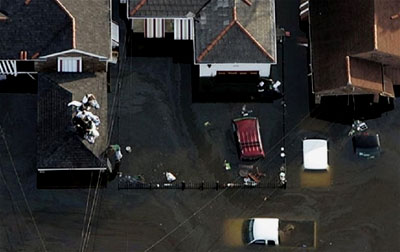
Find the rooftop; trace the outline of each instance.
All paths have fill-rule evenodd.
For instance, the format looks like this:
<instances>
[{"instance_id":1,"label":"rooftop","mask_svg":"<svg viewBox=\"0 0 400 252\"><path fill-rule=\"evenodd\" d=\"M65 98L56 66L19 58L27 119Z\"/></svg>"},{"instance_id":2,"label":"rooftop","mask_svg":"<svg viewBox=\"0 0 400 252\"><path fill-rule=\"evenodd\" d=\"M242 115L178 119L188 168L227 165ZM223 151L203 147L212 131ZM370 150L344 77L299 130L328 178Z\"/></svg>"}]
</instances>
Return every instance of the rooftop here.
<instances>
[{"instance_id":1,"label":"rooftop","mask_svg":"<svg viewBox=\"0 0 400 252\"><path fill-rule=\"evenodd\" d=\"M106 78L106 73L87 74L89 73L69 74L50 73L48 74L39 74L38 85L38 111L37 118L38 122L37 126L38 130L37 145L38 156L37 165L38 168L94 168L105 167L105 163L102 157L107 145L107 101ZM100 118L101 122L99 129L100 136L96 140L94 144L90 144L85 140L79 138L73 128L72 119L72 110L66 105L71 101L76 100L80 101L86 93L93 93L100 105L100 109L91 111Z\"/></svg>"},{"instance_id":2,"label":"rooftop","mask_svg":"<svg viewBox=\"0 0 400 252\"><path fill-rule=\"evenodd\" d=\"M109 58L110 54L110 10L109 1L104 0L100 1L90 0L84 1L62 0L45 0L35 1L13 0L2 0L0 3L0 32L2 35L0 38L0 58L9 59L20 59L20 51L27 51L28 58L46 55L71 49L77 49Z\"/></svg>"},{"instance_id":3,"label":"rooftop","mask_svg":"<svg viewBox=\"0 0 400 252\"><path fill-rule=\"evenodd\" d=\"M129 0L129 16L134 17L184 17L190 12L196 14L204 5L208 4L209 0Z\"/></svg>"},{"instance_id":4,"label":"rooftop","mask_svg":"<svg viewBox=\"0 0 400 252\"><path fill-rule=\"evenodd\" d=\"M59 0L69 13L74 17L75 25L76 49L84 51L109 58L111 51L111 46L110 7L110 1L106 0L87 0L83 1L69 0Z\"/></svg>"},{"instance_id":5,"label":"rooftop","mask_svg":"<svg viewBox=\"0 0 400 252\"><path fill-rule=\"evenodd\" d=\"M310 4L310 21L311 27L310 32L311 40L314 88L314 92L337 93L347 93L351 90L356 93L379 93L386 92L393 96L392 86L388 83L397 75L386 74L386 79L382 78L385 70L381 67L381 63L392 65L396 64L400 65L400 50L397 45L400 38L400 19L396 20L389 19L394 14L400 12L400 2L388 0L355 0L351 1L329 0L312 0ZM351 83L355 89L346 85Z\"/></svg>"},{"instance_id":6,"label":"rooftop","mask_svg":"<svg viewBox=\"0 0 400 252\"><path fill-rule=\"evenodd\" d=\"M274 0L259 0L255 1L243 0L129 0L129 16L133 18L149 18L153 17L164 18L175 18L191 16L195 16L195 57L197 62L206 63L267 63L276 62L275 11Z\"/></svg>"},{"instance_id":7,"label":"rooftop","mask_svg":"<svg viewBox=\"0 0 400 252\"><path fill-rule=\"evenodd\" d=\"M276 62L275 10L274 1L266 0L253 1L250 5L246 1L240 0L215 0L208 3L199 14L195 23L195 30L196 34L195 49L196 58L197 62L202 63L269 63Z\"/></svg>"},{"instance_id":8,"label":"rooftop","mask_svg":"<svg viewBox=\"0 0 400 252\"><path fill-rule=\"evenodd\" d=\"M24 0L2 0L0 3L0 11L7 19L0 19L0 58L5 59L20 59L20 51L27 51L28 59L37 53L44 55L72 48L73 42L72 19L60 6L56 1L51 0L32 1L26 5Z\"/></svg>"}]
</instances>

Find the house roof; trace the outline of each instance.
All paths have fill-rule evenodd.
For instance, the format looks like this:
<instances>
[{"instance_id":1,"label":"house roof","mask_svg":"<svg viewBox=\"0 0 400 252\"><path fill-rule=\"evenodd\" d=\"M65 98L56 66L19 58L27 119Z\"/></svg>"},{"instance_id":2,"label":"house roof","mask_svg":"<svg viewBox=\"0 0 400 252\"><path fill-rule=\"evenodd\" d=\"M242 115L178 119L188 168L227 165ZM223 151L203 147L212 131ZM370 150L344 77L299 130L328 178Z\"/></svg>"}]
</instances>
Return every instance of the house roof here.
<instances>
[{"instance_id":1,"label":"house roof","mask_svg":"<svg viewBox=\"0 0 400 252\"><path fill-rule=\"evenodd\" d=\"M393 89L390 84L391 80L389 75L383 75L380 62L397 62L393 57L385 60L380 52L400 55L400 50L397 45L400 38L400 18L397 25L390 19L389 13L397 9L400 13L400 2L388 0L355 0L351 1L329 0L312 0L310 4L310 31L313 73L313 87L315 93L364 93L386 93L390 96L394 95ZM400 65L400 57L397 61Z\"/></svg>"},{"instance_id":2,"label":"house roof","mask_svg":"<svg viewBox=\"0 0 400 252\"><path fill-rule=\"evenodd\" d=\"M87 0L83 1L69 0L52 0L55 1L59 1L75 20L75 33L76 45L75 49L77 49L109 58L111 51L111 38L110 1L106 0Z\"/></svg>"},{"instance_id":3,"label":"house roof","mask_svg":"<svg viewBox=\"0 0 400 252\"><path fill-rule=\"evenodd\" d=\"M72 18L53 0L48 0L32 1L26 5L24 0L2 0L0 3L0 10L7 19L0 20L0 58L5 59L20 59L20 51L26 51L30 59L34 54L38 53L42 55L53 53L71 48L73 44L72 37Z\"/></svg>"},{"instance_id":4,"label":"house roof","mask_svg":"<svg viewBox=\"0 0 400 252\"><path fill-rule=\"evenodd\" d=\"M269 63L276 62L275 10L274 1L268 0L260 0L251 2L242 0L218 0L211 1L204 7L196 18L195 27L196 38L195 45L195 55L197 63Z\"/></svg>"},{"instance_id":5,"label":"house roof","mask_svg":"<svg viewBox=\"0 0 400 252\"><path fill-rule=\"evenodd\" d=\"M20 59L20 51L27 51L29 59L34 55L38 55L42 56L71 49L77 49L109 58L111 49L110 20L110 10L109 1L104 0L100 1L90 0L83 1L65 0L45 0L35 1L13 0L2 0L0 3L0 12L8 18L0 20L0 49L0 58L9 59Z\"/></svg>"},{"instance_id":6,"label":"house roof","mask_svg":"<svg viewBox=\"0 0 400 252\"><path fill-rule=\"evenodd\" d=\"M130 0L128 16L134 18L149 18L153 17L166 18L187 17L191 12L195 17L195 57L197 62L202 63L270 63L276 61L275 12L274 0L259 0L255 1L245 0Z\"/></svg>"},{"instance_id":7,"label":"house roof","mask_svg":"<svg viewBox=\"0 0 400 252\"><path fill-rule=\"evenodd\" d=\"M61 73L47 73L38 75L38 111L37 118L38 122L37 149L38 153L37 167L42 169L59 168L96 168L105 167L105 162L101 155L106 150L107 140L107 108L106 73L98 73L94 74L84 73L75 74ZM101 122L99 129L100 136L96 140L94 144L90 144L78 137L73 129L72 120L72 110L66 105L73 100L81 100L86 93L91 93L95 95L100 105L100 109L92 112L100 118Z\"/></svg>"},{"instance_id":8,"label":"house roof","mask_svg":"<svg viewBox=\"0 0 400 252\"><path fill-rule=\"evenodd\" d=\"M202 7L202 6L207 4L210 0L129 0L129 11L128 15L131 17L184 17L190 12L196 14Z\"/></svg>"},{"instance_id":9,"label":"house roof","mask_svg":"<svg viewBox=\"0 0 400 252\"><path fill-rule=\"evenodd\" d=\"M376 33L377 39L377 49L383 52L398 56L400 56L400 48L399 44L400 38L400 16L394 19L390 17L400 13L400 1L392 0L376 0L374 5L375 9L375 22L377 29Z\"/></svg>"}]
</instances>

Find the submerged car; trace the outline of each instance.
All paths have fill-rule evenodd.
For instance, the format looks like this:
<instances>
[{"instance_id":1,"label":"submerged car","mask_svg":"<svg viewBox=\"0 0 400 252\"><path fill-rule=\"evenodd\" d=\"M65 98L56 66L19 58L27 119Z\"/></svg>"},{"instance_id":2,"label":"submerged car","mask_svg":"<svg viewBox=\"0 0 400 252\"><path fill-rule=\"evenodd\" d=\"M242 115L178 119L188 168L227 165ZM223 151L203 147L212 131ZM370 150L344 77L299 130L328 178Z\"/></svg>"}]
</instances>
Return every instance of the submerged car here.
<instances>
[{"instance_id":1,"label":"submerged car","mask_svg":"<svg viewBox=\"0 0 400 252\"><path fill-rule=\"evenodd\" d=\"M353 136L353 145L354 151L358 157L363 157L368 159L372 159L376 157L380 156L381 148L380 140L378 134L372 135L371 135L367 133L363 133L355 136Z\"/></svg>"},{"instance_id":2,"label":"submerged car","mask_svg":"<svg viewBox=\"0 0 400 252\"><path fill-rule=\"evenodd\" d=\"M275 218L252 218L245 221L243 225L243 242L248 245L251 244L276 245L279 245L279 219Z\"/></svg>"},{"instance_id":3,"label":"submerged car","mask_svg":"<svg viewBox=\"0 0 400 252\"><path fill-rule=\"evenodd\" d=\"M318 170L322 171L328 169L328 141L324 139L304 139L303 142L303 153L304 169L309 170Z\"/></svg>"},{"instance_id":4,"label":"submerged car","mask_svg":"<svg viewBox=\"0 0 400 252\"><path fill-rule=\"evenodd\" d=\"M242 117L244 118L233 119L233 128L237 142L239 151L239 155L241 160L253 160L266 157L264 152L261 138L259 122L256 117Z\"/></svg>"}]
</instances>

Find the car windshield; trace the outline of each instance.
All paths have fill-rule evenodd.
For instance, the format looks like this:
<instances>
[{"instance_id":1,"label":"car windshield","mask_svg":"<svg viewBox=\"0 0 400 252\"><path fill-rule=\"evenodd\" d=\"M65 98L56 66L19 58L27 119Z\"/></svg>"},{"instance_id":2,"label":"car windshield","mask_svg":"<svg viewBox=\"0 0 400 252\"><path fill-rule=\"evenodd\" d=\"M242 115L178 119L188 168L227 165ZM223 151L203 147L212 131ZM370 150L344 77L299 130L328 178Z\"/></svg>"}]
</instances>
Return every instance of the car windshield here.
<instances>
[{"instance_id":1,"label":"car windshield","mask_svg":"<svg viewBox=\"0 0 400 252\"><path fill-rule=\"evenodd\" d=\"M246 220L243 225L243 240L245 244L248 244L254 241L253 229L254 221L255 220L249 219L251 220Z\"/></svg>"}]
</instances>

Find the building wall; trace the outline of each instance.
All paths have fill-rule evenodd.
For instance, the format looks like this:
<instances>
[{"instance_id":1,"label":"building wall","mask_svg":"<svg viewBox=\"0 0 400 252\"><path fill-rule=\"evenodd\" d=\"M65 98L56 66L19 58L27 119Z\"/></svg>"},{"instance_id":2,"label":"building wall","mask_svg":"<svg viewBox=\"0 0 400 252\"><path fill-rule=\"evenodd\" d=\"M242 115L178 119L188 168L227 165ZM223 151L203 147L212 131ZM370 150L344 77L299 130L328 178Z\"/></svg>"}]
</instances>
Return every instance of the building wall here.
<instances>
[{"instance_id":1,"label":"building wall","mask_svg":"<svg viewBox=\"0 0 400 252\"><path fill-rule=\"evenodd\" d=\"M35 68L37 72L57 72L57 61L58 57L81 57L82 59L82 72L103 72L107 70L107 62L105 61L99 61L99 59L92 57L76 53L71 53L69 54L65 54L49 58L48 57L46 61L41 61L35 62Z\"/></svg>"},{"instance_id":2,"label":"building wall","mask_svg":"<svg viewBox=\"0 0 400 252\"><path fill-rule=\"evenodd\" d=\"M200 68L200 77L213 77L216 75L217 71L258 71L261 77L268 77L270 74L271 64L250 64L242 63L240 64L199 64Z\"/></svg>"}]
</instances>

